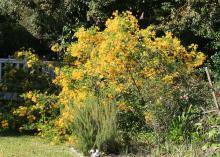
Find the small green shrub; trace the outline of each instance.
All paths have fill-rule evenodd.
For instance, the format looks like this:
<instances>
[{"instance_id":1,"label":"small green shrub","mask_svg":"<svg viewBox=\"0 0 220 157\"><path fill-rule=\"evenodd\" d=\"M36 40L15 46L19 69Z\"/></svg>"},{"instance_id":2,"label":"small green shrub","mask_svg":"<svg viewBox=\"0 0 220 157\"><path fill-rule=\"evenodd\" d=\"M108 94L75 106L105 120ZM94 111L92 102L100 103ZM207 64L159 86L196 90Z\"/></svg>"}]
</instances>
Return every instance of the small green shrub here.
<instances>
[{"instance_id":1,"label":"small green shrub","mask_svg":"<svg viewBox=\"0 0 220 157\"><path fill-rule=\"evenodd\" d=\"M87 154L89 149L93 148L97 148L107 152L112 150L115 144L116 134L117 136L116 108L113 102L105 103L102 99L95 97L89 97L85 102L84 101L85 105L81 107L75 104L72 104L71 112L74 116L71 128L71 130L76 139L76 144L79 149L86 154Z\"/></svg>"}]
</instances>

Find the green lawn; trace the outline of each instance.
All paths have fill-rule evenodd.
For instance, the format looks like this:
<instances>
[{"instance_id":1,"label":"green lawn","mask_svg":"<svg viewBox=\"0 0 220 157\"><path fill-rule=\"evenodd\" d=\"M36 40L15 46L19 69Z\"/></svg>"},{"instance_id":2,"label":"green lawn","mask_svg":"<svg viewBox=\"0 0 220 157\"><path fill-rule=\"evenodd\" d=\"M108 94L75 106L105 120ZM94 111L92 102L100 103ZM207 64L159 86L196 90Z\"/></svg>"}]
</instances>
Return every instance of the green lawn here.
<instances>
[{"instance_id":1,"label":"green lawn","mask_svg":"<svg viewBox=\"0 0 220 157\"><path fill-rule=\"evenodd\" d=\"M39 137L35 136L0 136L0 157L81 157L75 153L74 155L73 151L70 148L64 145L56 145L54 146L49 144L49 142ZM170 157L199 157L208 156L213 157L215 156L220 157L219 151L215 151L215 153L210 151L209 151L205 153L200 149L191 147L187 148L183 146L168 145L162 149L164 150L155 149L151 154L148 154L149 157L159 157L163 156ZM137 157L141 156L145 156L147 154L141 154L141 152L140 151L140 155L136 155ZM123 156L124 157L128 155Z\"/></svg>"},{"instance_id":2,"label":"green lawn","mask_svg":"<svg viewBox=\"0 0 220 157\"><path fill-rule=\"evenodd\" d=\"M62 145L58 145L54 146L50 145L47 141L39 137L31 136L12 136L8 137L0 136L0 157L74 157L77 155L74 155L71 151L69 147Z\"/></svg>"}]
</instances>

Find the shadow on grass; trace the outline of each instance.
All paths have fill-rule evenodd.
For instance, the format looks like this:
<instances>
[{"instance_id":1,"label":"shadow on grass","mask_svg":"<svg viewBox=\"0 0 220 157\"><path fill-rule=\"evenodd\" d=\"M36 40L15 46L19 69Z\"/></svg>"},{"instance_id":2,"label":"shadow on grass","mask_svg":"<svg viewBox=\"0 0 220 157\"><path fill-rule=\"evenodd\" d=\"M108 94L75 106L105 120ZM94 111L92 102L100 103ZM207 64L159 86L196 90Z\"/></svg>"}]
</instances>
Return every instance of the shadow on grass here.
<instances>
[{"instance_id":1,"label":"shadow on grass","mask_svg":"<svg viewBox=\"0 0 220 157\"><path fill-rule=\"evenodd\" d=\"M0 131L0 136L3 137L11 137L26 136L33 136L37 134L37 131L36 130L26 131L18 132L20 131L11 130L7 130L9 131Z\"/></svg>"}]
</instances>

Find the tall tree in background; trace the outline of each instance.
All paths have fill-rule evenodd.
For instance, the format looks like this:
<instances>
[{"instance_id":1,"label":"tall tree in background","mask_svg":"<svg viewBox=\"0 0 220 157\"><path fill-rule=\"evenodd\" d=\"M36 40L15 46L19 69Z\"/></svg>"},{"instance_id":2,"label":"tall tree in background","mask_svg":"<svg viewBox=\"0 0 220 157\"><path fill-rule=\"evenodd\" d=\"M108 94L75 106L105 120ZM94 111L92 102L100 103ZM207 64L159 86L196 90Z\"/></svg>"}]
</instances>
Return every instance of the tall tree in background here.
<instances>
[{"instance_id":1,"label":"tall tree in background","mask_svg":"<svg viewBox=\"0 0 220 157\"><path fill-rule=\"evenodd\" d=\"M0 3L0 38L0 47L2 47L1 52L6 51L6 53L11 52L23 46L26 47L32 47L38 51L42 51L42 53L47 53L51 44L64 36L67 30L75 29L83 25L88 28L93 25L97 25L101 28L104 28L104 21L111 16L113 11L117 10L120 12L127 10L132 11L133 13L139 20L141 27L145 27L151 24L155 24L158 30L163 32L167 30L174 32L176 36L180 37L184 44L195 42L200 45L200 49L210 56L219 52L220 46L219 42L220 34L220 13L219 4L218 0L199 0L201 1L193 0L135 0L90 0L86 1L82 0L1 0ZM12 39L16 39L16 44L12 43L7 45L6 42ZM9 31L9 28L18 31ZM24 38L17 38L22 36ZM27 34L26 36L22 34Z\"/></svg>"},{"instance_id":2,"label":"tall tree in background","mask_svg":"<svg viewBox=\"0 0 220 157\"><path fill-rule=\"evenodd\" d=\"M196 0L179 0L175 6L170 2L166 4L166 9L170 10L170 15L162 20L159 28L164 31L167 30L174 32L178 36L187 44L193 40L198 43L200 47L206 54L210 56L214 54L219 53L220 49L220 2L217 0L209 0L211 1L203 0L198 1Z\"/></svg>"},{"instance_id":3,"label":"tall tree in background","mask_svg":"<svg viewBox=\"0 0 220 157\"><path fill-rule=\"evenodd\" d=\"M116 0L92 0L88 1L78 0L0 0L0 12L1 16L7 17L6 20L0 20L0 30L1 34L5 34L8 30L3 26L5 23L10 23L15 27L20 26L30 34L35 39L43 43L48 47L53 41L58 39L62 34L64 26L67 26L75 28L81 26L81 25L90 26L93 24L100 24L104 22L112 13L114 9L112 7L108 7ZM14 36L8 36L4 35L4 39L3 37L2 40L7 40L13 38L18 35L15 32ZM14 51L12 44L10 48L4 50L8 52ZM11 18L10 22L7 18ZM36 47L33 43L32 47ZM22 45L27 47L27 44Z\"/></svg>"}]
</instances>

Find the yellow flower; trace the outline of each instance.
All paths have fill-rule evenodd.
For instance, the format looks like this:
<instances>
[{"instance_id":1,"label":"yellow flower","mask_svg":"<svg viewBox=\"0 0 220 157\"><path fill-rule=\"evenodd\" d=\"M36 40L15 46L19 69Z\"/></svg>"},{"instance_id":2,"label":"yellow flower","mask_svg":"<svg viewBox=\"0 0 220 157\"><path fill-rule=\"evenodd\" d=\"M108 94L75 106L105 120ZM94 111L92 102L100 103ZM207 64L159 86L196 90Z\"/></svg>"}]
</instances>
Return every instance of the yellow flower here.
<instances>
[{"instance_id":1,"label":"yellow flower","mask_svg":"<svg viewBox=\"0 0 220 157\"><path fill-rule=\"evenodd\" d=\"M17 115L21 117L22 117L26 116L27 112L27 107L21 106L17 109L18 110L13 111L13 115Z\"/></svg>"},{"instance_id":2,"label":"yellow flower","mask_svg":"<svg viewBox=\"0 0 220 157\"><path fill-rule=\"evenodd\" d=\"M148 112L145 112L145 120L147 124L152 125L153 120L153 116L152 113Z\"/></svg>"},{"instance_id":3,"label":"yellow flower","mask_svg":"<svg viewBox=\"0 0 220 157\"><path fill-rule=\"evenodd\" d=\"M172 83L173 81L173 76L167 75L165 77L164 76L162 80L167 83Z\"/></svg>"},{"instance_id":4,"label":"yellow flower","mask_svg":"<svg viewBox=\"0 0 220 157\"><path fill-rule=\"evenodd\" d=\"M145 77L151 78L155 76L156 72L153 68L151 68L145 67L143 73Z\"/></svg>"},{"instance_id":5,"label":"yellow flower","mask_svg":"<svg viewBox=\"0 0 220 157\"><path fill-rule=\"evenodd\" d=\"M167 38L172 38L173 35L172 32L167 32L165 33L166 37Z\"/></svg>"},{"instance_id":6,"label":"yellow flower","mask_svg":"<svg viewBox=\"0 0 220 157\"><path fill-rule=\"evenodd\" d=\"M33 115L28 115L27 118L29 122L30 123L32 123L35 119L36 121L36 117Z\"/></svg>"},{"instance_id":7,"label":"yellow flower","mask_svg":"<svg viewBox=\"0 0 220 157\"><path fill-rule=\"evenodd\" d=\"M34 61L30 60L29 61L28 60L26 64L28 68L31 68L33 66L33 62Z\"/></svg>"},{"instance_id":8,"label":"yellow flower","mask_svg":"<svg viewBox=\"0 0 220 157\"><path fill-rule=\"evenodd\" d=\"M202 65L206 59L206 56L204 54L200 52L200 54L199 52L196 58L196 60L194 64L194 67L198 67Z\"/></svg>"},{"instance_id":9,"label":"yellow flower","mask_svg":"<svg viewBox=\"0 0 220 157\"><path fill-rule=\"evenodd\" d=\"M53 68L54 67L50 62L48 65L49 68Z\"/></svg>"},{"instance_id":10,"label":"yellow flower","mask_svg":"<svg viewBox=\"0 0 220 157\"><path fill-rule=\"evenodd\" d=\"M59 118L55 123L56 126L61 127L64 125L64 119L63 118Z\"/></svg>"},{"instance_id":11,"label":"yellow flower","mask_svg":"<svg viewBox=\"0 0 220 157\"><path fill-rule=\"evenodd\" d=\"M52 45L51 50L54 52L59 52L63 49L61 47L58 43L54 43L56 44Z\"/></svg>"},{"instance_id":12,"label":"yellow flower","mask_svg":"<svg viewBox=\"0 0 220 157\"><path fill-rule=\"evenodd\" d=\"M120 102L118 105L119 110L121 111L125 111L125 112L130 110L130 108L124 103L126 102Z\"/></svg>"},{"instance_id":13,"label":"yellow flower","mask_svg":"<svg viewBox=\"0 0 220 157\"><path fill-rule=\"evenodd\" d=\"M72 79L75 80L82 80L84 75L82 71L74 71L72 74Z\"/></svg>"},{"instance_id":14,"label":"yellow flower","mask_svg":"<svg viewBox=\"0 0 220 157\"><path fill-rule=\"evenodd\" d=\"M32 96L32 99L31 97L32 102L36 102L35 103L37 102L37 97L36 96Z\"/></svg>"},{"instance_id":15,"label":"yellow flower","mask_svg":"<svg viewBox=\"0 0 220 157\"><path fill-rule=\"evenodd\" d=\"M23 52L17 52L17 56L19 59L22 55L23 57Z\"/></svg>"},{"instance_id":16,"label":"yellow flower","mask_svg":"<svg viewBox=\"0 0 220 157\"><path fill-rule=\"evenodd\" d=\"M17 71L15 70L17 69L11 69L8 74L10 78L11 77L14 78Z\"/></svg>"},{"instance_id":17,"label":"yellow flower","mask_svg":"<svg viewBox=\"0 0 220 157\"><path fill-rule=\"evenodd\" d=\"M33 95L34 94L30 91L27 93L25 93L25 97L29 99L31 99Z\"/></svg>"},{"instance_id":18,"label":"yellow flower","mask_svg":"<svg viewBox=\"0 0 220 157\"><path fill-rule=\"evenodd\" d=\"M188 46L188 48L195 50L199 47L198 46L197 44L190 44L192 45Z\"/></svg>"},{"instance_id":19,"label":"yellow flower","mask_svg":"<svg viewBox=\"0 0 220 157\"><path fill-rule=\"evenodd\" d=\"M9 128L9 125L7 120L3 120L1 123L3 128L5 129Z\"/></svg>"}]
</instances>

